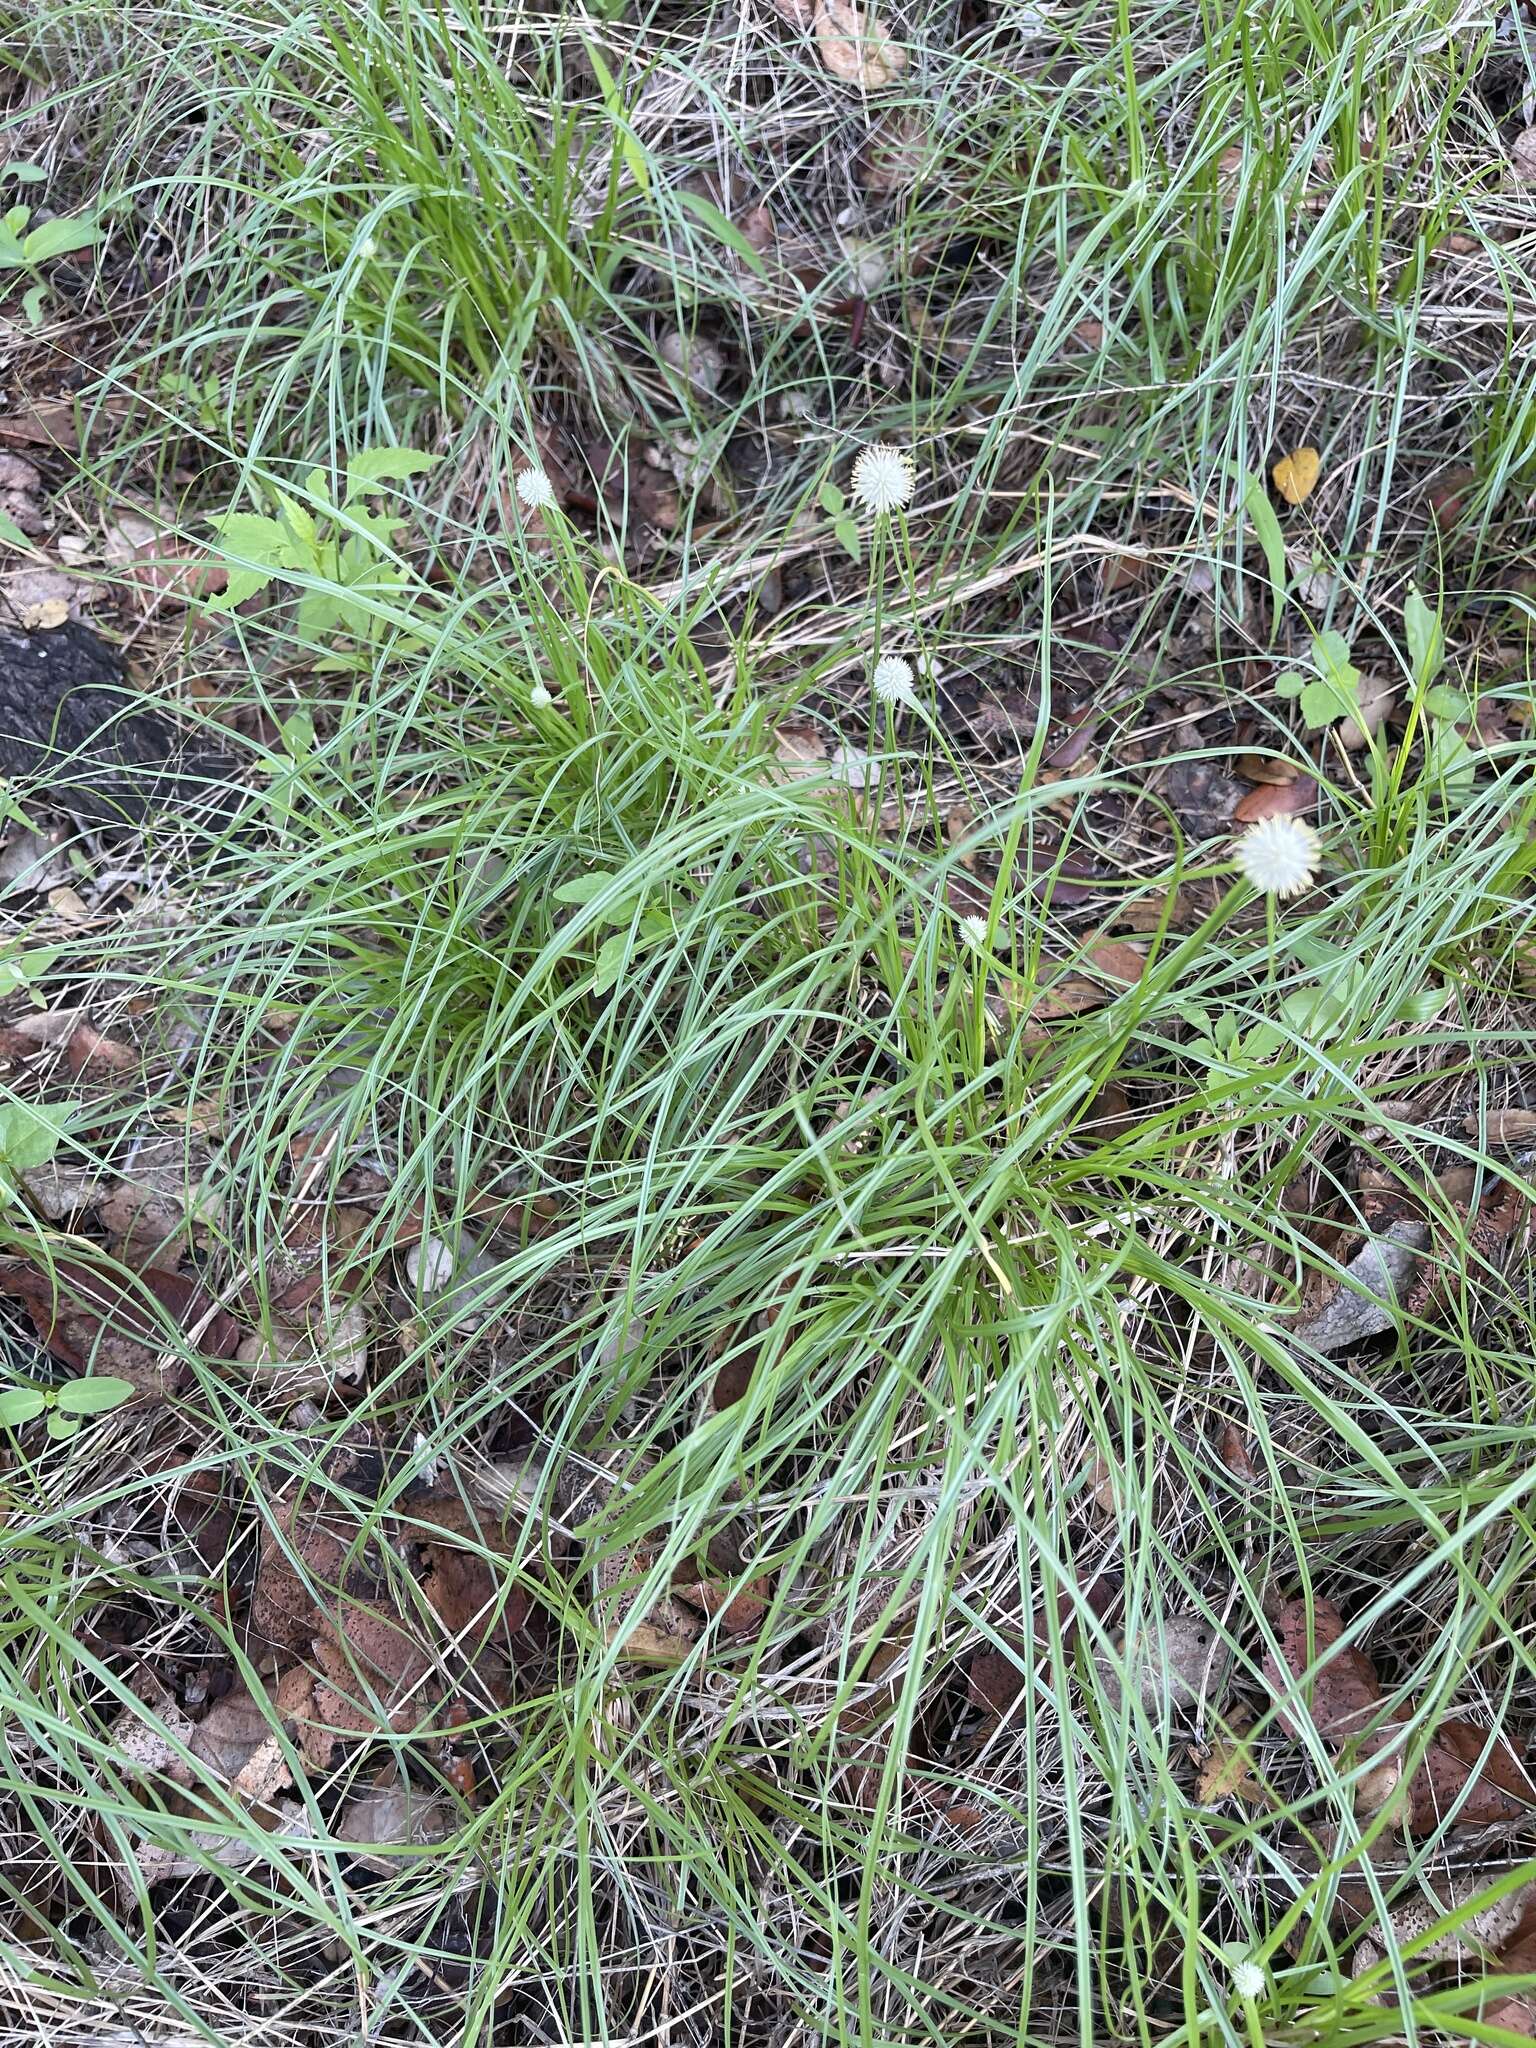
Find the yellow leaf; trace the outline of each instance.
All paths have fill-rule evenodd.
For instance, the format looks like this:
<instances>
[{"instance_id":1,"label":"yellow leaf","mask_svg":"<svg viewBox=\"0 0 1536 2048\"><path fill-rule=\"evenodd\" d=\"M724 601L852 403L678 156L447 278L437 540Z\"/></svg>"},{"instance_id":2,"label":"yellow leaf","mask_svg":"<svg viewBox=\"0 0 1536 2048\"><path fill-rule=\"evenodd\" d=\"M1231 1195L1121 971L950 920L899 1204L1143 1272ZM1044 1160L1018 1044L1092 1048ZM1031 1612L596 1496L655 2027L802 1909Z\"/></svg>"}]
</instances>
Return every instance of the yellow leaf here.
<instances>
[{"instance_id":1,"label":"yellow leaf","mask_svg":"<svg viewBox=\"0 0 1536 2048\"><path fill-rule=\"evenodd\" d=\"M835 76L869 91L889 85L905 69L905 52L892 41L876 18L866 17L855 0L815 0L814 32L824 66Z\"/></svg>"},{"instance_id":2,"label":"yellow leaf","mask_svg":"<svg viewBox=\"0 0 1536 2048\"><path fill-rule=\"evenodd\" d=\"M1315 487L1320 471L1320 455L1315 447L1305 445L1283 456L1274 464L1271 474L1275 487L1288 504L1295 506L1304 502Z\"/></svg>"}]
</instances>

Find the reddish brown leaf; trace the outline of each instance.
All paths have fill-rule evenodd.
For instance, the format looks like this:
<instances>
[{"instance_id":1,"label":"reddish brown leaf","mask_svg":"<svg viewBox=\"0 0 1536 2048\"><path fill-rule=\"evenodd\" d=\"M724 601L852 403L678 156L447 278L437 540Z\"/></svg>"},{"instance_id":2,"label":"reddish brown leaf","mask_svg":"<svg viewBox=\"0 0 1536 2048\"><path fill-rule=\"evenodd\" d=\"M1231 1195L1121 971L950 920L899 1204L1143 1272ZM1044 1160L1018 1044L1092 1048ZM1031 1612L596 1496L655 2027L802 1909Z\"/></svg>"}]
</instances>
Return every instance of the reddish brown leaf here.
<instances>
[{"instance_id":1,"label":"reddish brown leaf","mask_svg":"<svg viewBox=\"0 0 1536 2048\"><path fill-rule=\"evenodd\" d=\"M38 402L24 412L0 419L0 442L11 446L28 445L56 448L76 457L84 451L94 428L115 429L132 409L134 401L126 396L110 398L96 406L85 406L75 399L60 398Z\"/></svg>"},{"instance_id":2,"label":"reddish brown leaf","mask_svg":"<svg viewBox=\"0 0 1536 2048\"><path fill-rule=\"evenodd\" d=\"M698 1609L708 1618L718 1618L720 1628L728 1635L748 1636L759 1632L767 1615L772 1591L771 1581L764 1576L734 1588L715 1579L696 1579L674 1584L673 1591L680 1600Z\"/></svg>"},{"instance_id":3,"label":"reddish brown leaf","mask_svg":"<svg viewBox=\"0 0 1536 2048\"><path fill-rule=\"evenodd\" d=\"M1109 1081L1101 1088L1088 1107L1083 1127L1103 1143L1128 1135L1138 1127L1139 1119L1132 1110L1124 1086L1117 1081Z\"/></svg>"},{"instance_id":4,"label":"reddish brown leaf","mask_svg":"<svg viewBox=\"0 0 1536 2048\"><path fill-rule=\"evenodd\" d=\"M1476 472L1464 465L1448 469L1430 488L1427 494L1428 502L1436 524L1443 533L1451 531L1462 521L1471 494L1477 483Z\"/></svg>"},{"instance_id":5,"label":"reddish brown leaf","mask_svg":"<svg viewBox=\"0 0 1536 2048\"><path fill-rule=\"evenodd\" d=\"M1053 768L1064 770L1075 764L1088 750L1098 729L1099 719L1098 713L1090 708L1077 713L1068 722L1068 731L1047 757L1048 764Z\"/></svg>"},{"instance_id":6,"label":"reddish brown leaf","mask_svg":"<svg viewBox=\"0 0 1536 2048\"><path fill-rule=\"evenodd\" d=\"M1512 1976L1536 1974L1536 1905L1527 1907L1514 1932L1498 1953L1498 1974ZM1509 1994L1484 2007L1481 2017L1486 2025L1503 2027L1513 2034L1536 2037L1536 1989Z\"/></svg>"},{"instance_id":7,"label":"reddish brown leaf","mask_svg":"<svg viewBox=\"0 0 1536 2048\"><path fill-rule=\"evenodd\" d=\"M1464 1720L1450 1720L1440 1723L1410 1789L1410 1814L1415 1830L1426 1833L1438 1824L1469 1786L1455 1819L1458 1826L1474 1826L1516 1819L1528 1813L1536 1802L1536 1788L1505 1739Z\"/></svg>"},{"instance_id":8,"label":"reddish brown leaf","mask_svg":"<svg viewBox=\"0 0 1536 2048\"><path fill-rule=\"evenodd\" d=\"M1300 765L1292 759L1253 752L1246 752L1238 756L1236 763L1237 770L1244 778L1253 783L1282 785L1295 781L1301 774Z\"/></svg>"},{"instance_id":9,"label":"reddish brown leaf","mask_svg":"<svg viewBox=\"0 0 1536 2048\"><path fill-rule=\"evenodd\" d=\"M982 1648L973 1653L968 1668L968 1694L971 1705L982 1710L1000 1722L1011 1719L1029 1681L1027 1662L1029 1653L1021 1643L1018 1656L990 1648Z\"/></svg>"},{"instance_id":10,"label":"reddish brown leaf","mask_svg":"<svg viewBox=\"0 0 1536 2048\"><path fill-rule=\"evenodd\" d=\"M1353 1646L1333 1655L1302 1690L1310 1695L1311 1719L1320 1734L1336 1741L1363 1730L1381 1700L1382 1690L1372 1661ZM1313 1604L1311 1638L1309 1642L1307 1605L1299 1598L1286 1602L1276 1620L1283 1663L1266 1651L1262 1672L1278 1703L1287 1697L1290 1679L1303 1680L1344 1634L1345 1624L1336 1607L1321 1598ZM1278 1719L1290 1734L1302 1736L1306 1722L1281 1704Z\"/></svg>"},{"instance_id":11,"label":"reddish brown leaf","mask_svg":"<svg viewBox=\"0 0 1536 2048\"><path fill-rule=\"evenodd\" d=\"M1306 815L1316 806L1317 784L1314 778L1299 774L1294 780L1282 784L1264 783L1253 789L1235 805L1232 815L1236 823L1254 823L1266 818Z\"/></svg>"},{"instance_id":12,"label":"reddish brown leaf","mask_svg":"<svg viewBox=\"0 0 1536 2048\"><path fill-rule=\"evenodd\" d=\"M105 1073L124 1073L136 1071L140 1064L140 1055L134 1047L101 1032L87 1019L82 1019L71 1034L65 1050L65 1063L72 1076L80 1078L93 1071L98 1076Z\"/></svg>"},{"instance_id":13,"label":"reddish brown leaf","mask_svg":"<svg viewBox=\"0 0 1536 2048\"><path fill-rule=\"evenodd\" d=\"M1146 968L1146 955L1141 949L1122 940L1102 939L1091 946L1086 955L1090 970L1098 978L1118 989L1137 983Z\"/></svg>"},{"instance_id":14,"label":"reddish brown leaf","mask_svg":"<svg viewBox=\"0 0 1536 2048\"><path fill-rule=\"evenodd\" d=\"M165 1392L158 1362L164 1347L164 1328L144 1297L146 1292L184 1333L196 1331L213 1305L204 1289L179 1274L153 1267L137 1274L138 1287L76 1261L55 1260L50 1270L13 1258L0 1263L0 1292L22 1301L44 1346L56 1357L80 1371L93 1361L97 1369L119 1372L147 1396ZM198 1349L205 1358L232 1358L241 1336L231 1315L219 1308L198 1335Z\"/></svg>"},{"instance_id":15,"label":"reddish brown leaf","mask_svg":"<svg viewBox=\"0 0 1536 2048\"><path fill-rule=\"evenodd\" d=\"M1247 1484L1255 1483L1258 1475L1244 1437L1234 1424L1229 1422L1223 1426L1219 1436L1217 1448L1223 1464L1232 1475Z\"/></svg>"}]
</instances>

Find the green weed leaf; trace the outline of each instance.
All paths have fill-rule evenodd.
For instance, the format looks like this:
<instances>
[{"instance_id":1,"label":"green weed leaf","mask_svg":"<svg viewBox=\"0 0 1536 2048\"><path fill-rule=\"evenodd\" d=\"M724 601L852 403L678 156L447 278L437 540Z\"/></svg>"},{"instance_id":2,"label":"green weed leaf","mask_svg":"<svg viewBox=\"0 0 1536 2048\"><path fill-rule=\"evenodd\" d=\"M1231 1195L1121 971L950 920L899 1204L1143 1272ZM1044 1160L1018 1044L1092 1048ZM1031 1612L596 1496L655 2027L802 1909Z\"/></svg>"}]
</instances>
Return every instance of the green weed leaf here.
<instances>
[{"instance_id":1,"label":"green weed leaf","mask_svg":"<svg viewBox=\"0 0 1536 2048\"><path fill-rule=\"evenodd\" d=\"M35 985L51 968L59 956L61 949L56 947L42 947L0 954L0 998L25 990L35 1004L41 1005L44 1000Z\"/></svg>"},{"instance_id":2,"label":"green weed leaf","mask_svg":"<svg viewBox=\"0 0 1536 2048\"><path fill-rule=\"evenodd\" d=\"M48 1393L41 1389L20 1386L0 1390L0 1427L15 1428L34 1419L45 1411L51 1401Z\"/></svg>"},{"instance_id":3,"label":"green weed leaf","mask_svg":"<svg viewBox=\"0 0 1536 2048\"><path fill-rule=\"evenodd\" d=\"M346 496L348 501L373 489L382 483L405 481L432 468L440 458L428 452L402 447L382 447L361 451L349 460L346 470Z\"/></svg>"},{"instance_id":4,"label":"green weed leaf","mask_svg":"<svg viewBox=\"0 0 1536 2048\"><path fill-rule=\"evenodd\" d=\"M76 1380L61 1387L56 1394L57 1407L69 1414L83 1416L105 1413L121 1405L133 1396L136 1390L132 1382L115 1375L100 1375Z\"/></svg>"},{"instance_id":5,"label":"green weed leaf","mask_svg":"<svg viewBox=\"0 0 1536 2048\"><path fill-rule=\"evenodd\" d=\"M1423 700L1425 711L1435 720L1455 722L1463 721L1471 715L1471 706L1467 696L1447 685L1435 685L1426 692Z\"/></svg>"},{"instance_id":6,"label":"green weed leaf","mask_svg":"<svg viewBox=\"0 0 1536 2048\"><path fill-rule=\"evenodd\" d=\"M0 1105L0 1182L9 1183L16 1174L45 1164L52 1159L60 1143L68 1133L74 1113L68 1108L12 1101Z\"/></svg>"},{"instance_id":7,"label":"green weed leaf","mask_svg":"<svg viewBox=\"0 0 1536 2048\"><path fill-rule=\"evenodd\" d=\"M677 195L681 205L692 213L758 277L766 278L768 274L761 255L739 228L725 216L723 212L703 195L681 190Z\"/></svg>"},{"instance_id":8,"label":"green weed leaf","mask_svg":"<svg viewBox=\"0 0 1536 2048\"><path fill-rule=\"evenodd\" d=\"M1444 636L1439 614L1431 609L1417 589L1410 589L1403 608L1404 626L1415 680L1422 686L1433 681L1444 662Z\"/></svg>"},{"instance_id":9,"label":"green weed leaf","mask_svg":"<svg viewBox=\"0 0 1536 2048\"><path fill-rule=\"evenodd\" d=\"M593 985L594 994L601 995L612 989L624 973L631 948L630 934L626 924L625 929L613 933L600 947L597 955Z\"/></svg>"},{"instance_id":10,"label":"green weed leaf","mask_svg":"<svg viewBox=\"0 0 1536 2048\"><path fill-rule=\"evenodd\" d=\"M1266 558L1274 602L1274 618L1278 620L1284 607L1288 574L1288 566L1282 530L1263 477L1251 473L1245 481L1244 508Z\"/></svg>"},{"instance_id":11,"label":"green weed leaf","mask_svg":"<svg viewBox=\"0 0 1536 2048\"><path fill-rule=\"evenodd\" d=\"M41 225L27 233L23 247L27 264L34 266L80 250L96 246L102 238L102 230L92 221L56 218Z\"/></svg>"}]
</instances>

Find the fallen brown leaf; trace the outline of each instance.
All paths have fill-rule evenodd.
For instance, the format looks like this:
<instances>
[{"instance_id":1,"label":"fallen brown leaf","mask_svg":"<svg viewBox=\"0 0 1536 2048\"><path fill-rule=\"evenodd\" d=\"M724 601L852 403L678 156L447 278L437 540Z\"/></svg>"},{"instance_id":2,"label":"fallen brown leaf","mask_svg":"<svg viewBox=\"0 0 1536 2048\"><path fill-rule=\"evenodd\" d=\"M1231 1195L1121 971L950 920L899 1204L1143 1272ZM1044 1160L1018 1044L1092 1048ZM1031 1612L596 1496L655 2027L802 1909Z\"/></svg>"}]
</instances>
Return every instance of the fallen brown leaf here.
<instances>
[{"instance_id":1,"label":"fallen brown leaf","mask_svg":"<svg viewBox=\"0 0 1536 2048\"><path fill-rule=\"evenodd\" d=\"M905 70L906 53L893 42L877 18L866 15L854 0L814 0L813 29L823 64L831 74L864 90L877 90L892 83Z\"/></svg>"},{"instance_id":2,"label":"fallen brown leaf","mask_svg":"<svg viewBox=\"0 0 1536 2048\"><path fill-rule=\"evenodd\" d=\"M131 1382L142 1398L162 1398L181 1381L179 1361L165 1358L165 1329L150 1303L157 1304L171 1324L188 1332L202 1324L212 1303L203 1288L177 1273L151 1267L138 1273L132 1282L68 1259L55 1259L47 1270L19 1258L0 1261L0 1291L23 1302L40 1340L52 1355L78 1370L117 1373ZM226 1311L216 1310L197 1340L201 1356L217 1360L232 1357L239 1340L238 1325Z\"/></svg>"},{"instance_id":3,"label":"fallen brown leaf","mask_svg":"<svg viewBox=\"0 0 1536 2048\"><path fill-rule=\"evenodd\" d=\"M1312 1611L1312 1634L1309 1642L1307 1604L1299 1598L1286 1602L1275 1622L1281 1648L1281 1661L1266 1651L1261 1667L1278 1704L1286 1698L1292 1680L1310 1680L1311 1721L1321 1735L1335 1742L1365 1729L1383 1695L1373 1662L1353 1645L1322 1662L1326 1654L1344 1635L1345 1625L1337 1608L1324 1598L1315 1601ZM1280 1704L1277 1718L1288 1733L1301 1737L1307 1721Z\"/></svg>"},{"instance_id":4,"label":"fallen brown leaf","mask_svg":"<svg viewBox=\"0 0 1536 2048\"><path fill-rule=\"evenodd\" d=\"M82 1018L71 1034L65 1049L65 1062L71 1075L77 1079L89 1074L136 1072L141 1064L141 1056L136 1048L99 1031L87 1018Z\"/></svg>"},{"instance_id":5,"label":"fallen brown leaf","mask_svg":"<svg viewBox=\"0 0 1536 2048\"><path fill-rule=\"evenodd\" d=\"M1450 532L1460 524L1477 481L1476 472L1467 466L1459 465L1447 469L1428 490L1427 499L1434 521L1442 532Z\"/></svg>"},{"instance_id":6,"label":"fallen brown leaf","mask_svg":"<svg viewBox=\"0 0 1536 2048\"><path fill-rule=\"evenodd\" d=\"M327 1455L317 1478L272 1497L259 1550L248 1623L252 1641L284 1658L297 1656L313 1690L310 1703L294 1710L305 1755L324 1767L344 1748L389 1728L398 1733L442 1728L449 1671L470 1667L481 1681L497 1688L512 1659L511 1633L527 1618L528 1600L519 1588L505 1599L485 1551L508 1556L522 1545L495 1516L474 1517L456 1494L419 1501L406 1513L380 1515L375 1504L387 1473L384 1457L367 1432L359 1431ZM440 1625L435 1631L405 1587L411 1579Z\"/></svg>"},{"instance_id":7,"label":"fallen brown leaf","mask_svg":"<svg viewBox=\"0 0 1536 2048\"><path fill-rule=\"evenodd\" d=\"M392 1763L381 1770L367 1789L347 1799L334 1829L338 1839L360 1846L385 1848L439 1841L453 1831L454 1811L447 1799L418 1789ZM399 1866L388 1858L363 1856L360 1860L368 1867L386 1873Z\"/></svg>"},{"instance_id":8,"label":"fallen brown leaf","mask_svg":"<svg viewBox=\"0 0 1536 2048\"><path fill-rule=\"evenodd\" d=\"M899 108L883 115L873 124L857 158L858 173L866 191L879 198L911 188L926 162L930 144L927 126L915 109Z\"/></svg>"},{"instance_id":9,"label":"fallen brown leaf","mask_svg":"<svg viewBox=\"0 0 1536 2048\"><path fill-rule=\"evenodd\" d=\"M707 1618L716 1619L723 1633L736 1636L754 1635L760 1630L767 1615L772 1592L771 1580L759 1577L734 1588L711 1578L675 1582L673 1590L681 1601L700 1610Z\"/></svg>"},{"instance_id":10,"label":"fallen brown leaf","mask_svg":"<svg viewBox=\"0 0 1536 2048\"><path fill-rule=\"evenodd\" d=\"M1436 1727L1403 1801L1409 1820L1419 1834L1431 1831L1456 1808L1455 1825L1476 1826L1509 1821L1529 1814L1536 1803L1536 1787L1503 1735L1455 1718ZM1278 1705L1287 1695L1287 1677L1310 1681L1312 1720L1320 1735L1338 1745L1367 1728L1384 1695L1373 1661L1353 1645L1325 1660L1326 1652L1344 1636L1344 1621L1330 1601L1317 1600L1313 1610L1313 1642L1309 1655L1305 1601L1290 1600L1277 1618L1284 1664L1266 1652L1262 1669ZM1401 1774L1400 1758L1387 1755L1360 1787L1357 1802L1363 1812L1377 1811L1397 1795ZM1392 1719L1377 1732L1383 1747L1402 1741L1403 1719ZM1292 1735L1301 1735L1304 1725L1279 1704L1279 1721Z\"/></svg>"},{"instance_id":11,"label":"fallen brown leaf","mask_svg":"<svg viewBox=\"0 0 1536 2048\"><path fill-rule=\"evenodd\" d=\"M1299 774L1294 780L1284 783L1266 783L1254 788L1235 805L1232 815L1234 821L1243 824L1257 822L1266 818L1300 816L1310 812L1316 804L1318 788L1315 778Z\"/></svg>"},{"instance_id":12,"label":"fallen brown leaf","mask_svg":"<svg viewBox=\"0 0 1536 2048\"><path fill-rule=\"evenodd\" d=\"M60 398L38 402L23 412L0 419L0 443L10 446L29 445L54 448L76 457L85 452L93 433L99 429L111 435L127 416L135 402L126 396L112 397L89 409L76 400Z\"/></svg>"},{"instance_id":13,"label":"fallen brown leaf","mask_svg":"<svg viewBox=\"0 0 1536 2048\"><path fill-rule=\"evenodd\" d=\"M1205 1752L1192 1752L1192 1758L1200 1767L1195 1790L1196 1802L1202 1805L1213 1805L1235 1796L1248 1804L1257 1806L1264 1803L1264 1794L1252 1771L1252 1755L1246 1744L1224 1737Z\"/></svg>"},{"instance_id":14,"label":"fallen brown leaf","mask_svg":"<svg viewBox=\"0 0 1536 2048\"><path fill-rule=\"evenodd\" d=\"M1490 1112L1484 1128L1476 1117L1465 1117L1462 1126L1464 1132L1475 1139L1482 1135L1488 1145L1506 1149L1524 1146L1536 1138L1536 1111L1518 1108Z\"/></svg>"},{"instance_id":15,"label":"fallen brown leaf","mask_svg":"<svg viewBox=\"0 0 1536 2048\"><path fill-rule=\"evenodd\" d=\"M1302 772L1299 764L1290 758L1252 752L1245 752L1237 757L1236 766L1239 773L1251 782L1280 785L1294 782Z\"/></svg>"},{"instance_id":16,"label":"fallen brown leaf","mask_svg":"<svg viewBox=\"0 0 1536 2048\"><path fill-rule=\"evenodd\" d=\"M617 520L628 514L636 516L640 525L660 533L671 533L681 521L681 502L674 476L647 460L640 441L590 439L585 445L585 453L600 497ZM573 488L569 494L572 503L581 503L581 493ZM591 509L596 509L596 500L588 500Z\"/></svg>"},{"instance_id":17,"label":"fallen brown leaf","mask_svg":"<svg viewBox=\"0 0 1536 2048\"><path fill-rule=\"evenodd\" d=\"M1246 1484L1255 1483L1258 1475L1243 1434L1229 1421L1221 1430L1217 1446L1222 1462L1229 1472Z\"/></svg>"},{"instance_id":18,"label":"fallen brown leaf","mask_svg":"<svg viewBox=\"0 0 1536 2048\"><path fill-rule=\"evenodd\" d=\"M1517 2035L1536 2037L1536 1988L1500 1996L1482 2009L1481 2019L1486 2026L1500 2026ZM1527 1906L1512 1935L1497 1955L1498 1974L1508 1976L1536 1974L1536 1904Z\"/></svg>"},{"instance_id":19,"label":"fallen brown leaf","mask_svg":"<svg viewBox=\"0 0 1536 2048\"><path fill-rule=\"evenodd\" d=\"M109 565L122 571L126 580L154 602L183 606L220 593L228 583L228 568L210 559L206 550L168 533L142 514L125 510L105 532L102 554Z\"/></svg>"},{"instance_id":20,"label":"fallen brown leaf","mask_svg":"<svg viewBox=\"0 0 1536 2048\"><path fill-rule=\"evenodd\" d=\"M1512 1820L1529 1813L1536 1804L1536 1789L1509 1744L1498 1734L1462 1720L1447 1720L1437 1726L1421 1767L1410 1785L1410 1813L1415 1830L1428 1833L1461 1800L1456 1816L1457 1826L1475 1826Z\"/></svg>"}]
</instances>

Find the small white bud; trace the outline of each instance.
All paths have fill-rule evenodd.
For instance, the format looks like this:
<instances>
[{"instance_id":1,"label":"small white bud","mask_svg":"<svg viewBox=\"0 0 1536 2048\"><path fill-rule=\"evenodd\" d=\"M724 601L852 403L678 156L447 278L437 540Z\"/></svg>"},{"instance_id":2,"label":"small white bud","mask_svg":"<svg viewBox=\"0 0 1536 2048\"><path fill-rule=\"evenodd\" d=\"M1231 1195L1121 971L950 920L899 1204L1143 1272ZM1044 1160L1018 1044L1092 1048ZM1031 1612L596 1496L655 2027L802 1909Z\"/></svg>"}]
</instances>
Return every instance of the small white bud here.
<instances>
[{"instance_id":1,"label":"small white bud","mask_svg":"<svg viewBox=\"0 0 1536 2048\"><path fill-rule=\"evenodd\" d=\"M543 683L536 683L531 688L529 694L529 701L532 708L536 710L543 710L549 708L553 702L552 694Z\"/></svg>"},{"instance_id":2,"label":"small white bud","mask_svg":"<svg viewBox=\"0 0 1536 2048\"><path fill-rule=\"evenodd\" d=\"M1263 1967L1251 1958L1241 1958L1233 1964L1231 1971L1233 1987L1238 1996L1245 2001L1254 2001L1263 1996L1266 1988L1266 1976Z\"/></svg>"},{"instance_id":3,"label":"small white bud","mask_svg":"<svg viewBox=\"0 0 1536 2048\"><path fill-rule=\"evenodd\" d=\"M900 656L886 654L874 666L871 681L872 694L878 702L891 706L912 706L915 702L913 687L913 672L910 664Z\"/></svg>"}]
</instances>

